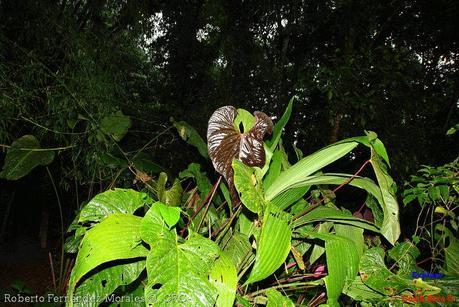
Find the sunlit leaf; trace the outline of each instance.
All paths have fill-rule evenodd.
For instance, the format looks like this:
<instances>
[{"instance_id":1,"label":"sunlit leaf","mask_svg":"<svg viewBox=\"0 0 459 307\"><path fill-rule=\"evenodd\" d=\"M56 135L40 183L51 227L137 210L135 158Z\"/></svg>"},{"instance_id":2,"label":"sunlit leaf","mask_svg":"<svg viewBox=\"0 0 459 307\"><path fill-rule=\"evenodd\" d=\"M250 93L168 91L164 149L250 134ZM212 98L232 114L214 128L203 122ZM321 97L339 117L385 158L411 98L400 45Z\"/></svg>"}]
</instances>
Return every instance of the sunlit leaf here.
<instances>
[{"instance_id":1,"label":"sunlit leaf","mask_svg":"<svg viewBox=\"0 0 459 307\"><path fill-rule=\"evenodd\" d=\"M346 238L337 235L308 232L308 234L312 237L318 238L325 241L325 245L328 275L324 278L326 286L328 299L326 303L330 306L339 306L338 300L345 286L352 283L358 271L359 261L359 256L354 242Z\"/></svg>"},{"instance_id":2,"label":"sunlit leaf","mask_svg":"<svg viewBox=\"0 0 459 307\"><path fill-rule=\"evenodd\" d=\"M221 253L219 258L215 262L213 266L209 275L210 282L217 288L218 296L216 306L221 307L232 307L235 297L237 286L237 274L235 265L233 261L230 256L225 253Z\"/></svg>"},{"instance_id":3,"label":"sunlit leaf","mask_svg":"<svg viewBox=\"0 0 459 307\"><path fill-rule=\"evenodd\" d=\"M79 222L82 223L90 221L93 222L97 222L102 220L111 214L118 213L132 214L139 208L146 204L152 204L152 199L145 193L135 191L131 189L115 189L113 190L108 190L97 195L84 206L80 213Z\"/></svg>"},{"instance_id":4,"label":"sunlit leaf","mask_svg":"<svg viewBox=\"0 0 459 307\"><path fill-rule=\"evenodd\" d=\"M140 228L141 218L128 214L115 213L110 215L100 223L87 231L81 243L77 257L69 281L68 294L70 302L73 296L76 284L87 274L95 268L105 263L116 260L137 258L146 256L148 251L141 243L140 232Z\"/></svg>"},{"instance_id":5,"label":"sunlit leaf","mask_svg":"<svg viewBox=\"0 0 459 307\"><path fill-rule=\"evenodd\" d=\"M146 303L156 306L214 306L219 292L216 286L209 281L209 274L212 267L220 252L218 246L212 241L192 232L185 243L179 243L176 233L172 230L173 235L158 241L147 257L147 273L149 277L145 292Z\"/></svg>"},{"instance_id":6,"label":"sunlit leaf","mask_svg":"<svg viewBox=\"0 0 459 307\"><path fill-rule=\"evenodd\" d=\"M266 191L266 199L271 200L276 196L304 180L309 176L324 167L340 158L349 152L359 144L356 142L346 142L344 143L334 144L324 148L304 158L286 170L282 172Z\"/></svg>"},{"instance_id":7,"label":"sunlit leaf","mask_svg":"<svg viewBox=\"0 0 459 307\"><path fill-rule=\"evenodd\" d=\"M335 223L334 225L335 233L340 236L348 239L354 242L356 249L358 253L359 257L363 254L365 247L363 233L364 229L356 226L341 224Z\"/></svg>"},{"instance_id":8,"label":"sunlit leaf","mask_svg":"<svg viewBox=\"0 0 459 307\"><path fill-rule=\"evenodd\" d=\"M389 296L395 295L399 293L403 290L412 287L412 283L410 279L405 279L391 272L386 266L384 262L384 250L379 247L375 247L366 251L360 262L359 272L363 283L372 289Z\"/></svg>"},{"instance_id":9,"label":"sunlit leaf","mask_svg":"<svg viewBox=\"0 0 459 307\"><path fill-rule=\"evenodd\" d=\"M382 198L382 202L381 202L384 215L383 222L381 228L381 233L391 244L395 243L400 235L399 214L399 208L396 197L393 191L393 187L395 184L393 180L387 173L381 161L374 151L372 148L371 163L373 167L379 186L381 190Z\"/></svg>"},{"instance_id":10,"label":"sunlit leaf","mask_svg":"<svg viewBox=\"0 0 459 307\"><path fill-rule=\"evenodd\" d=\"M7 152L3 169L0 173L0 177L9 180L16 180L26 175L36 167L42 165L48 165L54 160L54 152L41 149L39 142L33 135L25 135L14 141Z\"/></svg>"},{"instance_id":11,"label":"sunlit leaf","mask_svg":"<svg viewBox=\"0 0 459 307\"><path fill-rule=\"evenodd\" d=\"M271 288L266 291L266 295L268 299L267 307L293 307L295 306L293 302L287 297L283 295L278 291L272 288Z\"/></svg>"},{"instance_id":12,"label":"sunlit leaf","mask_svg":"<svg viewBox=\"0 0 459 307\"><path fill-rule=\"evenodd\" d=\"M257 242L257 248L255 262L249 277L245 284L249 284L266 278L279 268L285 260L289 253L291 244L291 228L289 224L291 217L289 214L279 210L272 204L269 203L264 214L260 238Z\"/></svg>"},{"instance_id":13,"label":"sunlit leaf","mask_svg":"<svg viewBox=\"0 0 459 307\"><path fill-rule=\"evenodd\" d=\"M420 252L416 246L410 242L406 241L401 243L398 243L392 248L388 251L388 254L391 259L394 260L398 268L397 274L401 275L405 277L410 277L412 272L419 270L416 266L416 259L420 254Z\"/></svg>"},{"instance_id":14,"label":"sunlit leaf","mask_svg":"<svg viewBox=\"0 0 459 307\"><path fill-rule=\"evenodd\" d=\"M272 121L267 115L261 112L255 112L255 124L249 131L242 133L235 126L234 121L238 112L233 106L226 106L218 109L214 112L209 120L207 135L208 147L209 155L216 171L222 175L228 183L233 196L235 196L233 176L232 161L235 158L241 161L248 166L254 166L263 167L265 163L265 152L263 144L264 134L272 132Z\"/></svg>"},{"instance_id":15,"label":"sunlit leaf","mask_svg":"<svg viewBox=\"0 0 459 307\"><path fill-rule=\"evenodd\" d=\"M127 263L117 264L104 268L83 281L77 288L75 292L75 302L74 306L97 306L102 302L119 287L122 286L128 285L136 280L145 268L145 260L138 260L136 261ZM90 300L84 301L84 298L90 298Z\"/></svg>"},{"instance_id":16,"label":"sunlit leaf","mask_svg":"<svg viewBox=\"0 0 459 307\"><path fill-rule=\"evenodd\" d=\"M257 213L261 212L264 208L265 204L261 184L257 182L254 173L254 169L244 164L238 160L234 159L233 161L234 179L235 186L240 196L242 203L251 211Z\"/></svg>"}]
</instances>

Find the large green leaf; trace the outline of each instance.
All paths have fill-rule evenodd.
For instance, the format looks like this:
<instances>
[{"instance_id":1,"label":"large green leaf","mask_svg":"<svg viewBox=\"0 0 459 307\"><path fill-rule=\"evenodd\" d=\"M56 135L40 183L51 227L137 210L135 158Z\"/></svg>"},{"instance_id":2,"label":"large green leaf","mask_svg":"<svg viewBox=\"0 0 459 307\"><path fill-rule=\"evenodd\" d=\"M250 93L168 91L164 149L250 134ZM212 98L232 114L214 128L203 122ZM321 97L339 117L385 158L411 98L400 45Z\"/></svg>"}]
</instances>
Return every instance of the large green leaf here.
<instances>
[{"instance_id":1,"label":"large green leaf","mask_svg":"<svg viewBox=\"0 0 459 307\"><path fill-rule=\"evenodd\" d=\"M38 141L33 135L25 135L14 141L9 149L8 149L3 169L0 173L0 177L9 180L16 180L26 175L36 167L42 165L48 165L54 160L54 151L46 151L46 149L41 149Z\"/></svg>"},{"instance_id":2,"label":"large green leaf","mask_svg":"<svg viewBox=\"0 0 459 307\"><path fill-rule=\"evenodd\" d=\"M351 225L361 228L370 230L379 233L379 229L373 224L363 219L357 218L353 216L349 213L336 209L324 206L319 206L307 214L301 217L294 222L293 226L294 228L310 223L325 221L328 221Z\"/></svg>"},{"instance_id":3,"label":"large green leaf","mask_svg":"<svg viewBox=\"0 0 459 307\"><path fill-rule=\"evenodd\" d=\"M354 242L346 238L337 235L317 233L315 232L306 232L312 237L320 239L325 241L325 246L327 261L327 265L328 275L324 278L327 291L327 304L330 306L339 306L338 300L345 286L352 283L358 271L359 263L359 256Z\"/></svg>"},{"instance_id":4,"label":"large green leaf","mask_svg":"<svg viewBox=\"0 0 459 307\"><path fill-rule=\"evenodd\" d=\"M249 277L245 284L249 284L264 279L276 271L280 267L287 257L290 250L292 232L289 224L291 217L289 214L278 209L273 204L268 204L264 214L260 237L257 243L257 248L254 267L253 267Z\"/></svg>"},{"instance_id":5,"label":"large green leaf","mask_svg":"<svg viewBox=\"0 0 459 307\"><path fill-rule=\"evenodd\" d=\"M196 130L190 125L184 121L180 121L178 122L174 122L173 124L181 138L189 144L196 147L201 155L206 159L210 156L208 156L207 146L205 142Z\"/></svg>"},{"instance_id":6,"label":"large green leaf","mask_svg":"<svg viewBox=\"0 0 459 307\"><path fill-rule=\"evenodd\" d=\"M312 174L331 163L342 157L356 147L359 144L356 142L347 142L330 145L304 158L286 170L282 172L266 191L266 199L271 200L276 196L307 178Z\"/></svg>"},{"instance_id":7,"label":"large green leaf","mask_svg":"<svg viewBox=\"0 0 459 307\"><path fill-rule=\"evenodd\" d=\"M283 295L278 291L272 288L271 288L266 291L266 295L268 299L267 307L293 307L295 306L293 302L287 297Z\"/></svg>"},{"instance_id":8,"label":"large green leaf","mask_svg":"<svg viewBox=\"0 0 459 307\"><path fill-rule=\"evenodd\" d=\"M147 304L163 306L208 306L214 304L218 294L218 290L209 280L209 274L214 262L220 254L220 250L214 242L190 231L190 237L182 244L182 239L177 235L175 229L169 230L160 208L168 208L164 205L157 207L155 203L147 213L141 222L141 238L151 246L151 251L147 257L147 265L148 282L145 292L145 297Z\"/></svg>"},{"instance_id":9,"label":"large green leaf","mask_svg":"<svg viewBox=\"0 0 459 307\"><path fill-rule=\"evenodd\" d=\"M399 208L395 194L393 190L395 185L393 179L388 175L384 165L379 157L373 149L371 151L371 161L382 195L382 202L381 202L384 215L383 223L380 230L382 235L392 244L396 242L400 235L399 214Z\"/></svg>"},{"instance_id":10,"label":"large green leaf","mask_svg":"<svg viewBox=\"0 0 459 307\"><path fill-rule=\"evenodd\" d=\"M288 122L290 118L292 112L293 102L296 97L294 96L290 100L284 113L280 119L275 125L273 129L273 134L272 139L266 142L269 147L270 147L271 151L274 151L280 140L282 132L283 129Z\"/></svg>"},{"instance_id":11,"label":"large green leaf","mask_svg":"<svg viewBox=\"0 0 459 307\"><path fill-rule=\"evenodd\" d=\"M86 279L77 287L74 297L74 306L83 306L87 307L92 306L97 306L118 288L118 287L128 285L136 280L145 268L145 260L138 260L130 263L114 264L97 272Z\"/></svg>"},{"instance_id":12,"label":"large green leaf","mask_svg":"<svg viewBox=\"0 0 459 307\"><path fill-rule=\"evenodd\" d=\"M100 223L87 231L81 243L74 267L69 280L68 293L71 307L72 305L72 299L76 284L88 273L102 264L116 260L137 258L146 256L148 251L141 243L140 232L140 228L141 218L128 214L115 213L110 215Z\"/></svg>"},{"instance_id":13,"label":"large green leaf","mask_svg":"<svg viewBox=\"0 0 459 307\"><path fill-rule=\"evenodd\" d=\"M244 164L238 160L234 158L232 165L234 172L234 183L236 188L239 193L242 203L251 211L257 213L261 212L264 208L265 205L261 183L257 182L256 178L254 174L254 169Z\"/></svg>"},{"instance_id":14,"label":"large green leaf","mask_svg":"<svg viewBox=\"0 0 459 307\"><path fill-rule=\"evenodd\" d=\"M124 115L120 110L116 112L103 118L102 119L100 125L101 130L106 134L112 136L116 141L120 141L128 131L131 126L131 121L129 116Z\"/></svg>"},{"instance_id":15,"label":"large green leaf","mask_svg":"<svg viewBox=\"0 0 459 307\"><path fill-rule=\"evenodd\" d=\"M169 208L169 210L173 210L177 207L169 207L161 202L157 202L148 210L141 222L140 229L140 233L142 240L149 244L153 248L164 240L169 241L174 241L175 235L170 229L171 222L167 223L166 222L167 219L162 214L173 216L175 214L171 211L167 212Z\"/></svg>"},{"instance_id":16,"label":"large green leaf","mask_svg":"<svg viewBox=\"0 0 459 307\"><path fill-rule=\"evenodd\" d=\"M236 293L237 285L237 274L235 265L233 261L230 256L223 252L222 252L219 257L215 262L211 270L209 277L212 284L217 288L218 294L216 306L221 307L232 307L234 302Z\"/></svg>"},{"instance_id":17,"label":"large green leaf","mask_svg":"<svg viewBox=\"0 0 459 307\"><path fill-rule=\"evenodd\" d=\"M92 222L98 222L110 215L116 213L132 214L139 208L146 204L151 204L152 202L151 198L145 193L136 191L131 189L115 189L113 190L108 190L97 195L86 204L80 212L79 223Z\"/></svg>"},{"instance_id":18,"label":"large green leaf","mask_svg":"<svg viewBox=\"0 0 459 307\"><path fill-rule=\"evenodd\" d=\"M192 232L185 243L180 244L174 230L172 230L173 236L168 236L155 244L147 258L147 265L148 282L145 293L146 303L156 306L214 306L219 292L216 286L209 281L209 273L214 263L220 252L218 246L212 241Z\"/></svg>"},{"instance_id":19,"label":"large green leaf","mask_svg":"<svg viewBox=\"0 0 459 307\"><path fill-rule=\"evenodd\" d=\"M354 242L355 245L358 253L359 257L361 257L364 251L365 247L363 233L363 228L358 227L350 225L341 224L335 223L337 224L334 224L335 233L340 236L348 239Z\"/></svg>"}]
</instances>

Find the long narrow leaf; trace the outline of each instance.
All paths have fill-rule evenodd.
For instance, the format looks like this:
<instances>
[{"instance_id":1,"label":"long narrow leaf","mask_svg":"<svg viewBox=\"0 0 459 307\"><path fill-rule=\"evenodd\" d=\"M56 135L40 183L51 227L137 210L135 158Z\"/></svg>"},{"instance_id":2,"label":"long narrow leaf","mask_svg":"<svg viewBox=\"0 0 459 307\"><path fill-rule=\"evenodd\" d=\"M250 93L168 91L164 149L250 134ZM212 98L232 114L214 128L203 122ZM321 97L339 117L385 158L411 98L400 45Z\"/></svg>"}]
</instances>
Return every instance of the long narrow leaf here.
<instances>
[{"instance_id":1,"label":"long narrow leaf","mask_svg":"<svg viewBox=\"0 0 459 307\"><path fill-rule=\"evenodd\" d=\"M359 261L359 256L354 242L346 238L336 235L315 233L315 232L310 231L307 233L311 236L325 241L325 246L327 262L328 275L324 278L328 297L327 304L330 306L339 306L338 300L345 286L351 284L355 277L358 271Z\"/></svg>"},{"instance_id":2,"label":"long narrow leaf","mask_svg":"<svg viewBox=\"0 0 459 307\"><path fill-rule=\"evenodd\" d=\"M333 144L310 155L304 158L280 174L279 176L266 191L266 196L267 200L271 200L282 192L290 188L296 184L302 181L309 176L324 167L342 157L348 153L359 144L356 142L347 142L345 143Z\"/></svg>"},{"instance_id":3,"label":"long narrow leaf","mask_svg":"<svg viewBox=\"0 0 459 307\"><path fill-rule=\"evenodd\" d=\"M249 284L263 279L274 273L285 260L290 250L291 242L291 228L289 224L290 215L278 209L273 204L268 204L265 212L261 231L260 240L257 242L258 246L256 254L254 266L248 279L244 284Z\"/></svg>"},{"instance_id":4,"label":"long narrow leaf","mask_svg":"<svg viewBox=\"0 0 459 307\"><path fill-rule=\"evenodd\" d=\"M372 148L371 162L379 185L381 190L384 216L383 222L381 228L381 233L392 245L396 242L400 235L399 214L399 207L397 202L396 197L393 191L394 182L392 178L387 174L381 161L379 157Z\"/></svg>"}]
</instances>

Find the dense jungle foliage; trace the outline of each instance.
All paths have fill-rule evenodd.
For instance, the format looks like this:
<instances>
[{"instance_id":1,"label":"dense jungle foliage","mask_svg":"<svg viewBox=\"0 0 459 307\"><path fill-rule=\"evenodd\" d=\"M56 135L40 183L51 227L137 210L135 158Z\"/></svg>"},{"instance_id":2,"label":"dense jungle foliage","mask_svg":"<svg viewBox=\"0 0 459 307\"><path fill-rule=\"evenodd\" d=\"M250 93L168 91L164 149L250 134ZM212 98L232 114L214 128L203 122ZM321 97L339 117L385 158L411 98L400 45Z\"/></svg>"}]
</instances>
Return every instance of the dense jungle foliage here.
<instances>
[{"instance_id":1,"label":"dense jungle foliage","mask_svg":"<svg viewBox=\"0 0 459 307\"><path fill-rule=\"evenodd\" d=\"M48 295L49 305L95 306L99 304L189 306L393 305L434 303L447 304L459 300L459 250L458 231L459 29L454 21L459 14L459 5L454 1L218 1L0 0L0 268L0 300Z\"/></svg>"}]
</instances>

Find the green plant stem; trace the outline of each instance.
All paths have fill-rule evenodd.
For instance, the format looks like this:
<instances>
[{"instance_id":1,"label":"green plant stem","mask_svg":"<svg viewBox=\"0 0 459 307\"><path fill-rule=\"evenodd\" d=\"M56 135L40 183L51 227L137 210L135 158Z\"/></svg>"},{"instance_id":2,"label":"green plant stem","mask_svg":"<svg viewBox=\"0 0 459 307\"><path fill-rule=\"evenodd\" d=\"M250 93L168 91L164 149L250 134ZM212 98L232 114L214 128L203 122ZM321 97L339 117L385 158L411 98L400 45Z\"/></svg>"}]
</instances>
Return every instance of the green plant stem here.
<instances>
[{"instance_id":1,"label":"green plant stem","mask_svg":"<svg viewBox=\"0 0 459 307\"><path fill-rule=\"evenodd\" d=\"M242 208L240 202L236 210L232 216L228 219L216 230L212 233L212 237L214 237L221 232L221 233L225 233L227 229L231 224L236 217L241 212ZM219 240L216 240L221 238L218 238L214 240L217 241ZM225 231L222 231L223 230Z\"/></svg>"},{"instance_id":2,"label":"green plant stem","mask_svg":"<svg viewBox=\"0 0 459 307\"><path fill-rule=\"evenodd\" d=\"M57 151L64 150L76 147L76 145L69 145L69 146L50 148L16 148L14 149L25 151L45 152L48 151ZM10 145L0 144L0 147L8 148L12 148L11 147Z\"/></svg>"},{"instance_id":3,"label":"green plant stem","mask_svg":"<svg viewBox=\"0 0 459 307\"><path fill-rule=\"evenodd\" d=\"M62 278L63 271L64 249L64 227L63 216L62 207L58 191L56 186L52 175L48 167L46 165L46 169L52 184L54 190L58 205L60 217L61 235L61 252L60 267L59 278Z\"/></svg>"}]
</instances>

